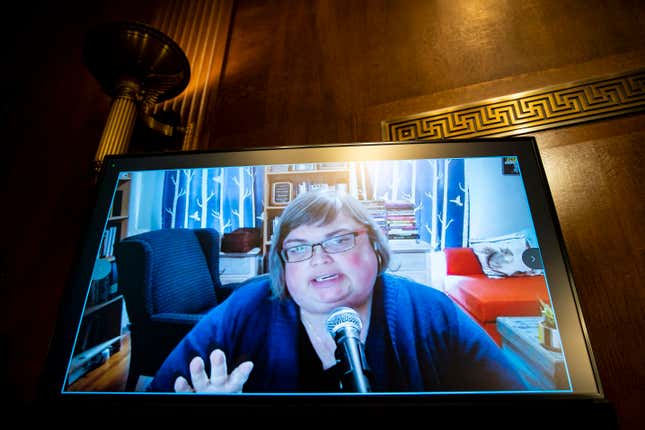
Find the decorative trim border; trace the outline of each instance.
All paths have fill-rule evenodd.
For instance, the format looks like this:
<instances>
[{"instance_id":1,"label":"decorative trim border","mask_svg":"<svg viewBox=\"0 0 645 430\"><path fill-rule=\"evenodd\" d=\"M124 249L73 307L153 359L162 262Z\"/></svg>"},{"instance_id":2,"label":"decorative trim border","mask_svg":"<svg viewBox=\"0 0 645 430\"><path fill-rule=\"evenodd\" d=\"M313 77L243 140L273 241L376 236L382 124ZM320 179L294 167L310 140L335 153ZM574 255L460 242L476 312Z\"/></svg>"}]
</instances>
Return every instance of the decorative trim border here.
<instances>
[{"instance_id":1,"label":"decorative trim border","mask_svg":"<svg viewBox=\"0 0 645 430\"><path fill-rule=\"evenodd\" d=\"M562 84L465 105L427 112L391 120L382 121L382 135L385 141L474 137L498 137L524 134L531 132L612 117L645 110L645 69L638 69L627 73Z\"/></svg>"}]
</instances>

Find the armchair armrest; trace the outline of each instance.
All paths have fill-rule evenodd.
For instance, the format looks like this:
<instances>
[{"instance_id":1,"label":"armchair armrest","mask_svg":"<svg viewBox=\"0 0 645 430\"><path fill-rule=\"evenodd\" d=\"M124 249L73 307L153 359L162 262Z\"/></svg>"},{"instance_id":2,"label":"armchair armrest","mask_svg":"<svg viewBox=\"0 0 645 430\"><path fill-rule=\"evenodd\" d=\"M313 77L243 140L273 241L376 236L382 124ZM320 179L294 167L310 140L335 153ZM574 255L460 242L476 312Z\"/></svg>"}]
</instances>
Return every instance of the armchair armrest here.
<instances>
[{"instance_id":1,"label":"armchair armrest","mask_svg":"<svg viewBox=\"0 0 645 430\"><path fill-rule=\"evenodd\" d=\"M446 273L449 275L479 275L484 274L480 263L472 248L447 248L443 250L446 257Z\"/></svg>"},{"instance_id":2,"label":"armchair armrest","mask_svg":"<svg viewBox=\"0 0 645 430\"><path fill-rule=\"evenodd\" d=\"M159 313L152 315L150 319L151 323L169 323L179 325L185 325L188 327L192 327L205 315L203 314L171 313Z\"/></svg>"}]
</instances>

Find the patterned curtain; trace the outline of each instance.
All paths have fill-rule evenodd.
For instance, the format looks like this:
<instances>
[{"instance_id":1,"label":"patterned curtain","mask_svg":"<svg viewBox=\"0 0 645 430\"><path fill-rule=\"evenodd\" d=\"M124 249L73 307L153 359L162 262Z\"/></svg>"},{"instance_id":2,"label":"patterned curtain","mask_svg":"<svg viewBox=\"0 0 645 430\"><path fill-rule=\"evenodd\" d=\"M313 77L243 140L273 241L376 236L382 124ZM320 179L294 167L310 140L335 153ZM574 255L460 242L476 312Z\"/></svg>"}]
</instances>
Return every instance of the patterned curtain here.
<instances>
[{"instance_id":1,"label":"patterned curtain","mask_svg":"<svg viewBox=\"0 0 645 430\"><path fill-rule=\"evenodd\" d=\"M447 247L467 246L468 230L468 187L465 183L464 159L447 159L443 160L422 160L376 161L350 163L354 185L350 188L360 199L385 202L390 214L403 208L409 208L411 223L405 227L409 237L426 241L435 251ZM162 228L214 228L223 234L241 227L262 227L263 217L263 190L264 166L236 167L172 170L164 173Z\"/></svg>"},{"instance_id":2,"label":"patterned curtain","mask_svg":"<svg viewBox=\"0 0 645 430\"><path fill-rule=\"evenodd\" d=\"M447 247L467 246L468 232L468 189L465 180L463 159L442 159L438 160L418 160L384 161L355 163L358 195L364 195L367 200L384 200L387 206L402 208L406 203L414 214L414 227L409 227L416 231L416 237L430 244L432 249L437 250Z\"/></svg>"},{"instance_id":3,"label":"patterned curtain","mask_svg":"<svg viewBox=\"0 0 645 430\"><path fill-rule=\"evenodd\" d=\"M234 167L174 170L165 172L163 192L163 205L162 228L216 228L222 235L241 227L262 227L262 186L264 170L262 166Z\"/></svg>"}]
</instances>

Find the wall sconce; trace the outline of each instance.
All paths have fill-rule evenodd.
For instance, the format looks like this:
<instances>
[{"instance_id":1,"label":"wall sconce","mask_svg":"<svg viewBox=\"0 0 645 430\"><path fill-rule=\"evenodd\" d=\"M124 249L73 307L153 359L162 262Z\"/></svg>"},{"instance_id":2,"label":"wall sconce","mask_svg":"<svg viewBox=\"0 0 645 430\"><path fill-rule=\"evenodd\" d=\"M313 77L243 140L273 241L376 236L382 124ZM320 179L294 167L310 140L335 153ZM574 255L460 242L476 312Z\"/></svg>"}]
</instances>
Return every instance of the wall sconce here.
<instances>
[{"instance_id":1,"label":"wall sconce","mask_svg":"<svg viewBox=\"0 0 645 430\"><path fill-rule=\"evenodd\" d=\"M112 99L111 107L95 157L94 164L95 172L99 171L104 157L109 154L122 154L127 152L135 123L138 114L146 118L153 118L150 114L153 105L178 96L188 85L190 78L190 64L182 49L169 37L154 28L140 23L117 22L104 24L89 31L86 35L83 53L84 64L100 84L102 88Z\"/></svg>"}]
</instances>

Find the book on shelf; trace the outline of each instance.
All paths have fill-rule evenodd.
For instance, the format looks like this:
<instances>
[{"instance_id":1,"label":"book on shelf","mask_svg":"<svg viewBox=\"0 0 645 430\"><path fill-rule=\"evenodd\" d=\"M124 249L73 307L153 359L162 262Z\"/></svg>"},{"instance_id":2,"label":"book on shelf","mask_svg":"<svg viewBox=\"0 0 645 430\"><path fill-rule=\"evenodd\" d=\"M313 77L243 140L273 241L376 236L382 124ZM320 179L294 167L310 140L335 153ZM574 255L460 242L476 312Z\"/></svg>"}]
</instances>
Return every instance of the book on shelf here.
<instances>
[{"instance_id":1,"label":"book on shelf","mask_svg":"<svg viewBox=\"0 0 645 430\"><path fill-rule=\"evenodd\" d=\"M420 237L416 219L414 203L407 201L388 201L385 205L386 210L387 230L389 239L408 239L412 240L419 239Z\"/></svg>"},{"instance_id":2,"label":"book on shelf","mask_svg":"<svg viewBox=\"0 0 645 430\"><path fill-rule=\"evenodd\" d=\"M292 165L288 164L282 164L280 165L271 165L267 166L267 171L269 172L278 173L287 172L291 170L292 170Z\"/></svg>"},{"instance_id":3,"label":"book on shelf","mask_svg":"<svg viewBox=\"0 0 645 430\"><path fill-rule=\"evenodd\" d=\"M111 276L98 280L91 281L91 285L87 302L88 306L102 303L107 301L118 295L117 289L117 285Z\"/></svg>"},{"instance_id":4,"label":"book on shelf","mask_svg":"<svg viewBox=\"0 0 645 430\"><path fill-rule=\"evenodd\" d=\"M320 163L317 163L317 169L320 170L342 170L347 168L347 163L345 162L324 162Z\"/></svg>"},{"instance_id":5,"label":"book on shelf","mask_svg":"<svg viewBox=\"0 0 645 430\"><path fill-rule=\"evenodd\" d=\"M120 225L116 224L115 225L111 225L106 228L103 234L100 256L101 258L108 257L112 257L114 254L114 247L118 238L120 234Z\"/></svg>"},{"instance_id":6,"label":"book on shelf","mask_svg":"<svg viewBox=\"0 0 645 430\"><path fill-rule=\"evenodd\" d=\"M387 234L388 227L387 224L387 214L384 200L364 200L360 202L362 202L365 207L367 211L371 216L384 233Z\"/></svg>"}]
</instances>

